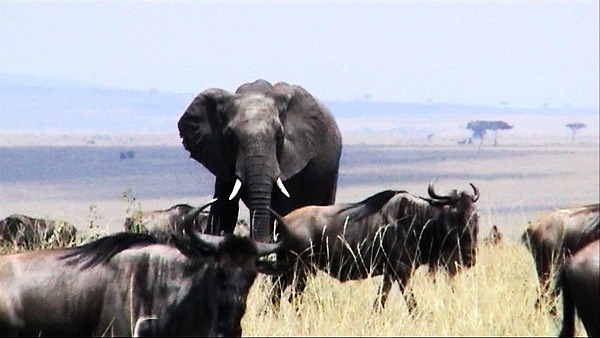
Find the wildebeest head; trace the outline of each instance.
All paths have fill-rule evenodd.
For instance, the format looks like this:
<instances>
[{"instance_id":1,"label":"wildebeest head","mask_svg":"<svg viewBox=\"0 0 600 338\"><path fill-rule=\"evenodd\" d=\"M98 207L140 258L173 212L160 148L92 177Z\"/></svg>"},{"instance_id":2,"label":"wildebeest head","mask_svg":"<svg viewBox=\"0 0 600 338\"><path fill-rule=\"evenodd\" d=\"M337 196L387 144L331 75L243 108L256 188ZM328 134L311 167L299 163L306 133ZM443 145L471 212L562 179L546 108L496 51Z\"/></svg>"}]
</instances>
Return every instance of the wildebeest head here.
<instances>
[{"instance_id":1,"label":"wildebeest head","mask_svg":"<svg viewBox=\"0 0 600 338\"><path fill-rule=\"evenodd\" d=\"M455 189L447 195L439 195L435 192L433 182L428 185L428 193L431 198L425 198L431 205L443 209L439 215L437 231L443 234L443 241L440 243L442 259L446 260L450 273L455 275L456 271L453 263L457 262L468 267L473 266L476 262L477 239L479 230L478 217L474 203L479 199L479 191L472 183L470 184L474 191L473 196L465 191L458 193Z\"/></svg>"},{"instance_id":2,"label":"wildebeest head","mask_svg":"<svg viewBox=\"0 0 600 338\"><path fill-rule=\"evenodd\" d=\"M194 226L193 222L197 214L217 200L213 199L207 205L194 209L183 218L183 226L186 233L190 238L190 245L186 245L181 241L174 242L181 252L191 258L203 255L198 250L213 252L215 261L218 266L216 280L218 287L219 298L218 315L219 319L217 331L226 336L242 336L241 320L246 310L246 302L248 294L258 272L269 274L277 273L277 268L271 261L256 259L280 250L280 243L273 244L269 243L255 242L248 237L229 234L224 237L205 234L200 233Z\"/></svg>"},{"instance_id":3,"label":"wildebeest head","mask_svg":"<svg viewBox=\"0 0 600 338\"><path fill-rule=\"evenodd\" d=\"M138 211L134 212L132 216L125 218L123 230L129 232L136 232L147 233L155 237L161 242L169 242L171 239L171 235L183 235L183 217L192 211L194 208L188 204L180 203L163 210ZM193 221L193 227L201 233L212 233L212 229L208 227L209 212L203 211L197 213ZM239 219L233 232L242 236L249 232L249 227L244 220Z\"/></svg>"},{"instance_id":4,"label":"wildebeest head","mask_svg":"<svg viewBox=\"0 0 600 338\"><path fill-rule=\"evenodd\" d=\"M218 331L227 336L242 336L241 320L246 310L246 302L250 289L253 284L258 272L269 274L275 273L273 262L254 259L273 252L279 249L279 245L273 244L269 246L257 245L247 237L239 237L235 235L226 235L225 239L220 243L215 259L219 267L216 284L220 285L219 318Z\"/></svg>"},{"instance_id":5,"label":"wildebeest head","mask_svg":"<svg viewBox=\"0 0 600 338\"><path fill-rule=\"evenodd\" d=\"M217 331L220 336L241 336L242 332L241 322L246 310L246 303L249 292L259 272L269 274L274 274L277 270L273 262L257 259L279 250L279 244L257 243L246 237L229 234L223 237L199 233L191 236L191 240L187 241L179 239L172 242L184 255L193 260L202 257L206 257L208 251L211 255L216 268L214 282L216 286L214 298L218 300L218 316Z\"/></svg>"},{"instance_id":6,"label":"wildebeest head","mask_svg":"<svg viewBox=\"0 0 600 338\"><path fill-rule=\"evenodd\" d=\"M179 235L183 235L182 221L182 217L192 211L193 207L187 204L176 204L165 210L137 211L130 217L126 217L123 229L125 231L139 232L148 233L159 238L169 239L172 234ZM208 213L204 211L196 214L194 227L205 233L207 225Z\"/></svg>"}]
</instances>

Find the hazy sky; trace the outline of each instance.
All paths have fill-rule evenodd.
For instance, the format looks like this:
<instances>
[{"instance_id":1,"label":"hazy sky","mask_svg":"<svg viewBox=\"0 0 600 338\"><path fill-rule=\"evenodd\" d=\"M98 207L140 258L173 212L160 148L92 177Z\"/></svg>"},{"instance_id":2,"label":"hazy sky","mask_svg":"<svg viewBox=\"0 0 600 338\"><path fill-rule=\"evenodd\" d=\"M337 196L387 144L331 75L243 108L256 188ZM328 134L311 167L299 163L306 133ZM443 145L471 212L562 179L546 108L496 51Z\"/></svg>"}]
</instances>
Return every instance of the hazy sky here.
<instances>
[{"instance_id":1,"label":"hazy sky","mask_svg":"<svg viewBox=\"0 0 600 338\"><path fill-rule=\"evenodd\" d=\"M582 2L503 2L386 2L382 3L332 2L297 3L255 2L73 3L0 3L0 72L86 82L115 88L197 93L209 87L218 87L234 91L239 84L261 78L274 82L283 81L301 85L322 100L369 99L373 101L424 102L497 105L501 102L513 107L538 108L545 104L551 107L595 108L599 107L599 1Z\"/></svg>"}]
</instances>

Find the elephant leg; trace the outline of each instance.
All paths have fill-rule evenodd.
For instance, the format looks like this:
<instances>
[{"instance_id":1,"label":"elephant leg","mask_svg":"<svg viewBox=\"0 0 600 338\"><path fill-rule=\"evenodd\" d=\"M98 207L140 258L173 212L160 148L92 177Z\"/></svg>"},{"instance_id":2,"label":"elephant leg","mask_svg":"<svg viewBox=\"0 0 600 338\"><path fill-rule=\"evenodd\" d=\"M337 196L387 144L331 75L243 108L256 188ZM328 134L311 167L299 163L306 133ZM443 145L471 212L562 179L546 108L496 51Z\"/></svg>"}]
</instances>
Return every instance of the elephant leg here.
<instances>
[{"instance_id":1,"label":"elephant leg","mask_svg":"<svg viewBox=\"0 0 600 338\"><path fill-rule=\"evenodd\" d=\"M231 201L229 201L229 195L233 187L233 183L225 182L217 178L215 185L215 192L214 197L219 198L211 206L209 215L208 230L207 228L208 233L216 235L221 235L221 232L225 234L230 234L234 231L237 221L239 210L239 197L235 198Z\"/></svg>"},{"instance_id":2,"label":"elephant leg","mask_svg":"<svg viewBox=\"0 0 600 338\"><path fill-rule=\"evenodd\" d=\"M374 308L377 312L378 311L384 308L388 296L391 289L392 283L392 279L390 275L386 273L384 273L382 283L378 291L378 296L374 304Z\"/></svg>"}]
</instances>

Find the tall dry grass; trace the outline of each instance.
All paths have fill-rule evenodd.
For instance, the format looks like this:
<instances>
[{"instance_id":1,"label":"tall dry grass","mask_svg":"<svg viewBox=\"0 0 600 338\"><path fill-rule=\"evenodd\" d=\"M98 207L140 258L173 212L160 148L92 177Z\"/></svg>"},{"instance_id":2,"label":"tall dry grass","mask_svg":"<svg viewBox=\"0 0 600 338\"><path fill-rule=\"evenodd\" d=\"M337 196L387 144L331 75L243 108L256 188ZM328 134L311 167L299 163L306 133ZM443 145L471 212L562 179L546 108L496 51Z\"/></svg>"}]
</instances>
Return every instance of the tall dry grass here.
<instances>
[{"instance_id":1,"label":"tall dry grass","mask_svg":"<svg viewBox=\"0 0 600 338\"><path fill-rule=\"evenodd\" d=\"M534 305L536 300L538 283L533 261L527 248L519 243L502 243L496 246L480 246L477 264L452 280L442 272L437 274L435 283L424 266L418 269L411 282L418 304L419 312L414 316L409 315L402 296L395 285L384 310L374 312L373 305L381 277L374 277L366 280L341 283L321 272L309 280L302 301L296 300L292 304L286 301L290 294L289 288L284 294L280 310L276 314L269 305L268 295L271 282L265 277L261 277L252 288L248 301L249 306L243 321L244 335L253 336L501 336L557 336L562 317L552 317L546 309L536 310ZM577 334L585 336L583 326L579 322Z\"/></svg>"},{"instance_id":2,"label":"tall dry grass","mask_svg":"<svg viewBox=\"0 0 600 338\"><path fill-rule=\"evenodd\" d=\"M521 243L505 242L498 245L480 245L476 265L451 279L443 272L438 273L433 281L425 266L418 269L410 282L418 302L418 313L413 316L409 315L402 296L395 284L383 311L374 311L373 306L381 280L380 276L360 281L340 282L321 272L308 279L307 287L301 300L286 301L291 293L289 287L284 293L280 309L277 313L269 306L270 278L261 274L253 286L249 295L247 311L242 321L244 336L556 336L560 329L562 313L559 303L559 317L552 317L548 311L548 303L544 309L536 310L534 305L538 291L538 283L533 260L527 248ZM578 322L576 331L579 336L586 336L582 323ZM3 253L25 251L14 247L3 247ZM80 238L78 244L94 238ZM61 246L74 246L74 242Z\"/></svg>"}]
</instances>

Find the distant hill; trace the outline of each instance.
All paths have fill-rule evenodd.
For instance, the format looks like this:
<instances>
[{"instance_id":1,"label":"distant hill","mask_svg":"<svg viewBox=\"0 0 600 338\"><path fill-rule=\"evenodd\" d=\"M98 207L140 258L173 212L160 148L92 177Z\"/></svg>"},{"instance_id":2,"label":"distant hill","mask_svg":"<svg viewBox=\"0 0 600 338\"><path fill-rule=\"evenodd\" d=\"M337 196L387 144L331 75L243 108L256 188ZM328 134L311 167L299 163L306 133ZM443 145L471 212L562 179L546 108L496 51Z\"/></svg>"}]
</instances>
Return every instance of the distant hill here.
<instances>
[{"instance_id":1,"label":"distant hill","mask_svg":"<svg viewBox=\"0 0 600 338\"><path fill-rule=\"evenodd\" d=\"M99 87L92 84L51 80L4 74L0 74L0 131L22 131L42 132L57 131L61 132L86 131L101 133L122 132L176 132L176 122L197 93L173 93L154 90L147 91L125 90ZM597 128L598 110L541 108L537 109L516 109L505 106L494 107L440 104L427 104L361 101L322 101L335 116L343 132L376 132L382 130L417 134L422 136L450 129L467 135L466 123L475 119L505 119L512 124L516 117L529 119L532 124L545 118L553 121L557 129L564 129L564 123L581 121L588 124L589 128Z\"/></svg>"},{"instance_id":2,"label":"distant hill","mask_svg":"<svg viewBox=\"0 0 600 338\"><path fill-rule=\"evenodd\" d=\"M169 131L195 95L154 91L141 91L113 89L94 87L90 85L62 82L43 81L38 84L27 78L10 78L0 76L0 129L4 130L61 131L83 130L105 132L150 131L154 132Z\"/></svg>"}]
</instances>

